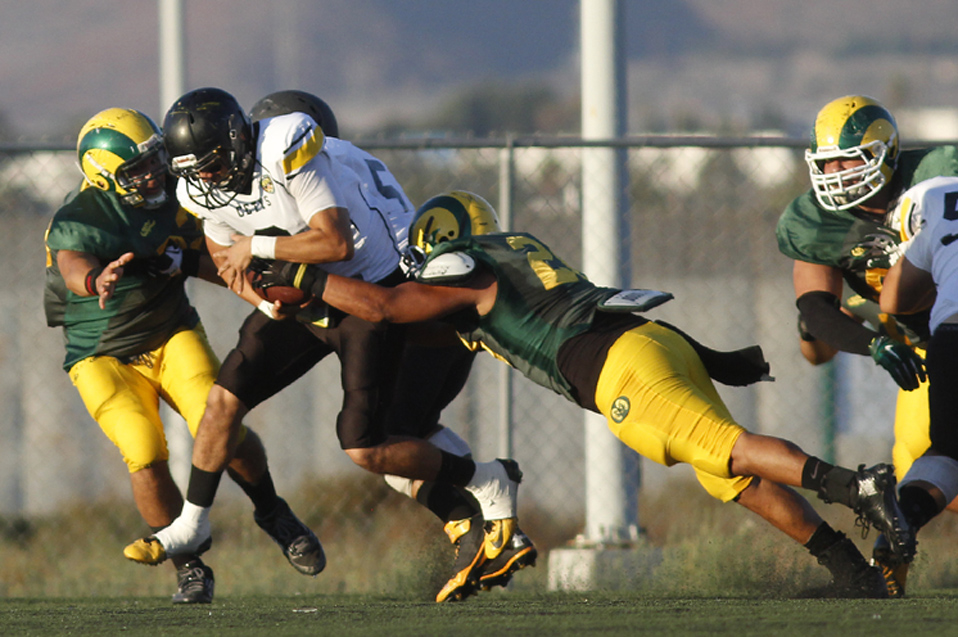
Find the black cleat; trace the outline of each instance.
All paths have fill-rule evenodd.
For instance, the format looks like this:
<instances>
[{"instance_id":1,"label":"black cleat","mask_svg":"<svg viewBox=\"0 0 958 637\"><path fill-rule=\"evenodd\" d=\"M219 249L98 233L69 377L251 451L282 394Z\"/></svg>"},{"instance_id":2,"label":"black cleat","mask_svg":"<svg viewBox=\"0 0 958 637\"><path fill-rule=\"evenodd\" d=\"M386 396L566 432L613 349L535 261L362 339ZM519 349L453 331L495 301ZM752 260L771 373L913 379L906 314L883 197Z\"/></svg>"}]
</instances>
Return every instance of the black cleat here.
<instances>
[{"instance_id":1,"label":"black cleat","mask_svg":"<svg viewBox=\"0 0 958 637\"><path fill-rule=\"evenodd\" d=\"M214 577L212 569L204 564L198 557L177 569L177 593L172 596L172 604L208 604L212 602L214 593Z\"/></svg>"},{"instance_id":2,"label":"black cleat","mask_svg":"<svg viewBox=\"0 0 958 637\"><path fill-rule=\"evenodd\" d=\"M822 588L806 591L805 597L840 598L870 598L883 599L888 597L885 581L880 569L869 565L851 540L841 534L842 539L836 542L817 557L819 563L826 567L832 573L833 581L828 585Z\"/></svg>"},{"instance_id":3,"label":"black cleat","mask_svg":"<svg viewBox=\"0 0 958 637\"><path fill-rule=\"evenodd\" d=\"M883 463L867 469L860 465L852 483L851 508L858 514L857 525L863 527L863 537L867 534L869 527L874 526L886 537L893 553L904 563L911 562L915 556L917 544L915 534L900 508L896 493L896 481L893 466Z\"/></svg>"},{"instance_id":4,"label":"black cleat","mask_svg":"<svg viewBox=\"0 0 958 637\"><path fill-rule=\"evenodd\" d=\"M477 514L470 518L448 522L443 528L457 549L453 575L436 596L436 602L455 601L462 601L477 591L482 567L486 560L485 549L485 535L482 514Z\"/></svg>"},{"instance_id":5,"label":"black cleat","mask_svg":"<svg viewBox=\"0 0 958 637\"><path fill-rule=\"evenodd\" d=\"M278 497L278 502L273 511L264 516L254 511L254 520L282 549L284 554L292 566L301 573L314 576L319 574L325 567L326 559L322 546L315 534L294 514L284 499Z\"/></svg>"}]
</instances>

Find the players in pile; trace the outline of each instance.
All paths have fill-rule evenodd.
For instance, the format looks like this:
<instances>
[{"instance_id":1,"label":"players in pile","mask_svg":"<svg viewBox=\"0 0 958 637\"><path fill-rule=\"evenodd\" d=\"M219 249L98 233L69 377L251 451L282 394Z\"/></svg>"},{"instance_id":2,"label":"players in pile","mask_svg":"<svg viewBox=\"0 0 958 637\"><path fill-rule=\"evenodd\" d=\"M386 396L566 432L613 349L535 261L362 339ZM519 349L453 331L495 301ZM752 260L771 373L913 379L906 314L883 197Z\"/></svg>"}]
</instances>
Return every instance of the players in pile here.
<instances>
[{"instance_id":1,"label":"players in pile","mask_svg":"<svg viewBox=\"0 0 958 637\"><path fill-rule=\"evenodd\" d=\"M188 275L218 282L216 269L206 251L200 221L180 210L175 198L159 129L145 114L131 109L111 108L94 115L79 131L77 153L84 180L53 217L45 238L47 254L44 306L49 326L62 326L66 351L64 366L93 419L119 450L128 466L134 501L145 522L156 532L169 525L182 509L182 497L169 472L167 445L159 410L161 399L185 418L191 434L195 435L219 366L200 321L185 292L184 284ZM236 452L227 469L254 503L256 520L276 540L287 545L302 540L312 549L291 562L302 573L317 574L326 562L316 537L300 522L274 490L262 444L254 432L241 425L237 429ZM214 592L214 573L199 557L209 543L175 556L172 561L177 570L177 589L173 603L211 603ZM283 523L284 532L262 522L277 519Z\"/></svg>"},{"instance_id":2,"label":"players in pile","mask_svg":"<svg viewBox=\"0 0 958 637\"><path fill-rule=\"evenodd\" d=\"M833 100L820 110L813 125L810 148L806 152L812 188L791 202L778 220L777 235L780 251L794 261L793 278L803 340L825 353L840 351L869 356L890 373L900 388L896 410L893 461L899 479L908 471L913 461L928 449L928 389L922 359L928 333L928 312L893 316L877 311L882 278L900 255L902 221L894 211L904 190L932 177L958 175L958 147L944 146L928 149L902 150L894 116L875 99L853 94ZM908 566L889 552L884 538L878 537L872 557L884 570L891 596L903 597ZM913 485L903 485L899 498L906 517L917 527L934 507ZM841 304L847 283L854 301Z\"/></svg>"},{"instance_id":3,"label":"players in pile","mask_svg":"<svg viewBox=\"0 0 958 637\"><path fill-rule=\"evenodd\" d=\"M447 482L467 489L477 499L490 536L510 540L516 528L516 496L521 473L512 459L479 463L420 439L390 437L385 420L404 343L403 330L392 325L370 322L315 303L303 309L265 303L247 283L246 272L254 259L278 259L322 265L325 271L391 286L406 279L399 262L402 247L393 228L413 210L400 185L380 160L345 141L325 136L311 116L298 112L251 122L232 95L215 87L190 91L174 103L164 120L164 137L173 172L180 177L176 193L182 207L204 220L205 241L225 283L256 307L241 327L239 342L226 357L210 394L195 440L190 481L182 513L170 526L128 546L124 553L132 560L152 564L178 554L191 552L210 538L209 513L222 472L229 462L242 418L249 410L289 385L329 354L336 353L342 363L343 405L337 419L337 434L344 452L358 465L374 473L395 475L412 480Z\"/></svg>"},{"instance_id":4,"label":"players in pile","mask_svg":"<svg viewBox=\"0 0 958 637\"><path fill-rule=\"evenodd\" d=\"M855 472L809 456L788 440L749 433L733 420L710 379L737 385L749 384L767 376L768 366L757 347L726 353L709 349L672 326L654 322L634 313L652 307L628 301L632 294L593 285L531 234L499 232L494 209L479 196L456 190L430 199L417 212L410 239L426 256L413 281L388 288L332 274L307 265L277 261L263 275L257 286L295 284L346 312L372 320L403 323L443 319L473 348L485 348L536 382L588 409L604 414L613 433L641 455L668 466L681 462L691 463L702 486L717 500L737 502L802 544L833 574L835 596L887 597L882 571L868 564L851 541L824 521L804 498L784 484L810 489L826 502L838 502L854 509L863 521L884 532L902 561L911 560L916 543L897 505L893 467L884 464ZM669 297L660 294L651 296L657 303Z\"/></svg>"},{"instance_id":5,"label":"players in pile","mask_svg":"<svg viewBox=\"0 0 958 637\"><path fill-rule=\"evenodd\" d=\"M517 527L510 543L497 547L486 543L484 529L485 522L475 498L465 490L448 482L416 481L393 475L385 475L386 482L394 489L415 500L435 514L444 524L444 529L455 548L456 559L452 576L436 597L438 602L464 599L477 590L507 585L516 570L535 564L537 552L531 540ZM470 445L450 429L439 423L442 411L462 390L468 378L476 353L462 347L458 339L449 339L448 344L431 339L432 325L423 325L418 331L424 335L411 334L406 340L400 369L386 418L386 429L392 435L424 438L444 451L471 458ZM251 122L296 112L308 113L319 125L326 137L342 139L336 118L330 106L319 97L303 91L285 90L270 94L258 101L250 111ZM399 246L406 246L413 210L408 210L392 224L394 235Z\"/></svg>"}]
</instances>

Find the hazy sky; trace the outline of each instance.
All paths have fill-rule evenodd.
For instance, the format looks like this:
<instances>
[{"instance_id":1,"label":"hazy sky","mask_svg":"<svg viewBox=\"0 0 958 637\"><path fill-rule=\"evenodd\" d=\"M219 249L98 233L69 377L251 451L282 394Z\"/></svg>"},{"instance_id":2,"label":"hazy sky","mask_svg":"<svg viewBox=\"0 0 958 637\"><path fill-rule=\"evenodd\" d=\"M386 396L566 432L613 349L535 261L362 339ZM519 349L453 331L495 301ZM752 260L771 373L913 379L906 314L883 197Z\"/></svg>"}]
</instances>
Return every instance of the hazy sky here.
<instances>
[{"instance_id":1,"label":"hazy sky","mask_svg":"<svg viewBox=\"0 0 958 637\"><path fill-rule=\"evenodd\" d=\"M485 81L545 81L575 96L578 88L578 0L184 0L186 26L187 89L213 84L233 92L244 106L281 87L315 91L334 105L341 125L355 130L392 116L422 112L457 88ZM705 0L623 0L632 128L646 119L677 117L690 112L706 122L754 118L757 112L781 113L787 120L806 121L825 100L858 91L906 106L952 107L958 99L957 2L953 0ZM138 107L159 120L166 111L159 98L157 1L153 0L0 0L0 113L13 127L15 136L32 139L75 131L92 113L110 106Z\"/></svg>"}]
</instances>

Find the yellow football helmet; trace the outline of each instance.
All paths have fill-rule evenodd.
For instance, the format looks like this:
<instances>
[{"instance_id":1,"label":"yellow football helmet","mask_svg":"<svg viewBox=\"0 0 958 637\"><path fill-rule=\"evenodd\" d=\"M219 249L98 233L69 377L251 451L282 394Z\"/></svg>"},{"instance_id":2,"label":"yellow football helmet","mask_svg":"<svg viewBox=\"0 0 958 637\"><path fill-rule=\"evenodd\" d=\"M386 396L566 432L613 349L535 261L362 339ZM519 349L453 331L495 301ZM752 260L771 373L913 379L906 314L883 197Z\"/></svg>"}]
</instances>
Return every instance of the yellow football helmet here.
<instances>
[{"instance_id":1,"label":"yellow football helmet","mask_svg":"<svg viewBox=\"0 0 958 637\"><path fill-rule=\"evenodd\" d=\"M167 162L160 129L148 116L136 110L120 108L111 108L100 112L84 124L78 136L77 150L80 167L87 184L104 191L117 193L123 203L133 206L143 205L147 208L155 208L163 204L168 198L166 188Z\"/></svg>"},{"instance_id":2,"label":"yellow football helmet","mask_svg":"<svg viewBox=\"0 0 958 637\"><path fill-rule=\"evenodd\" d=\"M421 249L427 254L439 243L464 237L501 232L497 215L492 206L482 197L466 191L457 190L441 194L431 198L418 208L412 222L410 234L411 244Z\"/></svg>"},{"instance_id":3,"label":"yellow football helmet","mask_svg":"<svg viewBox=\"0 0 958 637\"><path fill-rule=\"evenodd\" d=\"M825 209L834 211L850 209L866 201L890 181L897 164L899 149L898 129L894 118L886 108L870 97L853 95L839 98L824 106L817 115L811 136L810 148L805 152L805 159L809 167L811 182L818 202ZM841 159L861 159L864 163L860 166L829 173L825 173L825 163Z\"/></svg>"}]
</instances>

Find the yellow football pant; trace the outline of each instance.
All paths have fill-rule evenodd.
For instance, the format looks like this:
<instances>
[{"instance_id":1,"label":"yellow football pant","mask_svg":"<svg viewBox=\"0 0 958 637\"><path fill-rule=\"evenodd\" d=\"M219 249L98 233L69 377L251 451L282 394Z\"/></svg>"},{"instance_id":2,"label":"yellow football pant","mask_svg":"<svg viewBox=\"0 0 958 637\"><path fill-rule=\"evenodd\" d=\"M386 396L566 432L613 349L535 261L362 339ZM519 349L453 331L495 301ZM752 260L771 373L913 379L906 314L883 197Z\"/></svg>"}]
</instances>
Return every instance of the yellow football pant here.
<instances>
[{"instance_id":1,"label":"yellow football pant","mask_svg":"<svg viewBox=\"0 0 958 637\"><path fill-rule=\"evenodd\" d=\"M195 329L179 331L163 345L127 364L109 356L94 356L78 362L68 372L90 414L105 434L119 448L131 474L156 462L168 460L169 455L163 426L159 412L159 402L161 398L183 417L194 438L205 408L207 397L219 368L219 361L211 349L202 325L198 324ZM240 438L245 437L245 426Z\"/></svg>"},{"instance_id":2,"label":"yellow football pant","mask_svg":"<svg viewBox=\"0 0 958 637\"><path fill-rule=\"evenodd\" d=\"M897 396L894 432L895 439L892 452L892 457L897 479L901 481L913 462L930 447L930 417L928 399L928 383L926 379L916 390L908 391L900 389Z\"/></svg>"},{"instance_id":3,"label":"yellow football pant","mask_svg":"<svg viewBox=\"0 0 958 637\"><path fill-rule=\"evenodd\" d=\"M606 416L611 430L620 440L643 456L668 467L683 461L693 466L698 480L711 496L726 502L735 498L751 483L752 477L732 477L729 471L731 450L744 429L734 421L697 354L681 335L650 321L625 333L611 347L596 388L596 403L601 413Z\"/></svg>"}]
</instances>

